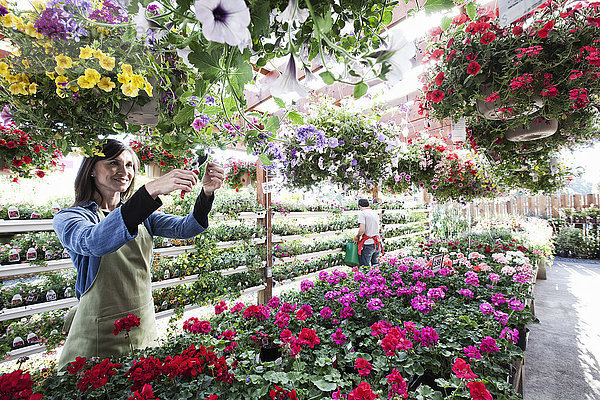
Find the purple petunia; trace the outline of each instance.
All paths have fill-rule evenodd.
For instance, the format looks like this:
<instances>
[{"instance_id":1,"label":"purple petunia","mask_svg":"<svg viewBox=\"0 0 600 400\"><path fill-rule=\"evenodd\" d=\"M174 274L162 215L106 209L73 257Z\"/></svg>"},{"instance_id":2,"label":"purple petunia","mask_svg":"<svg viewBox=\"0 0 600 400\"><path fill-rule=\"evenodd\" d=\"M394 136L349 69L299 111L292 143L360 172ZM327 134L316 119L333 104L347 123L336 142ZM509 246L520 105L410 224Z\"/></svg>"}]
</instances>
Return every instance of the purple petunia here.
<instances>
[{"instance_id":1,"label":"purple petunia","mask_svg":"<svg viewBox=\"0 0 600 400\"><path fill-rule=\"evenodd\" d=\"M313 282L309 280L304 280L301 282L300 289L301 287L301 292L304 292L310 290L314 287L314 282Z\"/></svg>"},{"instance_id":2,"label":"purple petunia","mask_svg":"<svg viewBox=\"0 0 600 400\"><path fill-rule=\"evenodd\" d=\"M328 307L324 307L320 312L321 317L324 319L330 319L332 315L332 312L330 308Z\"/></svg>"}]
</instances>

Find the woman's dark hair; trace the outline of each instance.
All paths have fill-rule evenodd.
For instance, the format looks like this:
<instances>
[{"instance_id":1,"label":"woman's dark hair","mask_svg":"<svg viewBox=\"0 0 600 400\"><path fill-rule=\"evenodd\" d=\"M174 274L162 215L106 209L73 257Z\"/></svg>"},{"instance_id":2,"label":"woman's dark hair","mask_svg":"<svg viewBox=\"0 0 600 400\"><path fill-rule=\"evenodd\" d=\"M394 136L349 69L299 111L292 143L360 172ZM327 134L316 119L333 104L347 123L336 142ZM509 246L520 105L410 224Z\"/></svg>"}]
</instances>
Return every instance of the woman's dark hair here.
<instances>
[{"instance_id":1,"label":"woman's dark hair","mask_svg":"<svg viewBox=\"0 0 600 400\"><path fill-rule=\"evenodd\" d=\"M95 180L91 176L92 171L97 162L108 159L108 160L116 158L124 151L130 152L134 161L134 175L130 185L126 191L121 194L121 200L126 201L132 195L135 184L135 176L137 173L139 164L138 159L135 153L130 147L119 141L114 139L107 139L99 150L102 155L96 155L84 158L76 176L75 183L75 200L73 206L80 206L94 199L94 195L97 193L101 196L100 192L96 188Z\"/></svg>"}]
</instances>

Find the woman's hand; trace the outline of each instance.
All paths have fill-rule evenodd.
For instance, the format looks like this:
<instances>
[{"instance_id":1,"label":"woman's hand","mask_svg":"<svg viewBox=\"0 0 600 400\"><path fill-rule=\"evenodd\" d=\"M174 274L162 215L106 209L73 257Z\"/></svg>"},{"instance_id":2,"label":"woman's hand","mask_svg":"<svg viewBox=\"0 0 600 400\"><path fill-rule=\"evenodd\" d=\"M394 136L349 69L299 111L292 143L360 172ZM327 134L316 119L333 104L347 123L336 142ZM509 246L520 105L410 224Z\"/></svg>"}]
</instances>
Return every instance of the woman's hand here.
<instances>
[{"instance_id":1,"label":"woman's hand","mask_svg":"<svg viewBox=\"0 0 600 400\"><path fill-rule=\"evenodd\" d=\"M158 195L168 194L174 191L180 190L184 192L190 192L195 184L198 182L198 176L192 171L179 169L175 169L161 177L145 184L146 189L153 199L156 199Z\"/></svg>"},{"instance_id":2,"label":"woman's hand","mask_svg":"<svg viewBox=\"0 0 600 400\"><path fill-rule=\"evenodd\" d=\"M220 165L212 162L209 162L206 166L204 175L202 181L203 186L205 195L209 197L213 195L214 191L222 187L225 176L224 168Z\"/></svg>"}]
</instances>

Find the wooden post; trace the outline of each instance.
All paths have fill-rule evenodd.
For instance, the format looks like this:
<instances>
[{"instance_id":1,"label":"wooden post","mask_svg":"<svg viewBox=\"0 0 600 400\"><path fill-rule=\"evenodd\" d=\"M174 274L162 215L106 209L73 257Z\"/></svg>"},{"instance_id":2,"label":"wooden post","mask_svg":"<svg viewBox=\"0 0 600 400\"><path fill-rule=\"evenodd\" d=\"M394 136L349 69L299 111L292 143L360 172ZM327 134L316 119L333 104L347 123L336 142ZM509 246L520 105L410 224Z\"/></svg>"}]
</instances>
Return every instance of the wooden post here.
<instances>
[{"instance_id":1,"label":"wooden post","mask_svg":"<svg viewBox=\"0 0 600 400\"><path fill-rule=\"evenodd\" d=\"M272 298L273 277L272 236L272 221L271 198L271 192L265 193L263 187L263 183L269 182L268 172L264 167L260 161L257 161L257 200L266 210L265 217L262 222L266 230L265 246L266 252L266 261L264 275L266 288L258 293L258 304L265 304Z\"/></svg>"},{"instance_id":2,"label":"wooden post","mask_svg":"<svg viewBox=\"0 0 600 400\"><path fill-rule=\"evenodd\" d=\"M596 195L592 194L587 194L586 197L586 203L588 207L594 205L598 206L597 205L596 200Z\"/></svg>"},{"instance_id":3,"label":"wooden post","mask_svg":"<svg viewBox=\"0 0 600 400\"><path fill-rule=\"evenodd\" d=\"M560 200L559 196L556 196L556 195L551 197L551 217L554 218L559 218L560 216L559 212L560 206Z\"/></svg>"},{"instance_id":4,"label":"wooden post","mask_svg":"<svg viewBox=\"0 0 600 400\"><path fill-rule=\"evenodd\" d=\"M565 194L564 195L560 195L560 208L571 208L572 206L569 200L570 200L570 196Z\"/></svg>"},{"instance_id":5,"label":"wooden post","mask_svg":"<svg viewBox=\"0 0 600 400\"><path fill-rule=\"evenodd\" d=\"M527 202L527 208L526 215L530 215L535 212L535 198L533 197L528 197Z\"/></svg>"},{"instance_id":6,"label":"wooden post","mask_svg":"<svg viewBox=\"0 0 600 400\"><path fill-rule=\"evenodd\" d=\"M580 194L577 194L573 195L573 207L577 210L581 210L583 207L583 196Z\"/></svg>"},{"instance_id":7,"label":"wooden post","mask_svg":"<svg viewBox=\"0 0 600 400\"><path fill-rule=\"evenodd\" d=\"M548 200L547 196L540 196L539 201L539 212L538 217L548 218L548 209L547 211L548 204Z\"/></svg>"},{"instance_id":8,"label":"wooden post","mask_svg":"<svg viewBox=\"0 0 600 400\"><path fill-rule=\"evenodd\" d=\"M377 185L374 185L372 195L373 201L374 203L378 203L379 201L379 189Z\"/></svg>"},{"instance_id":9,"label":"wooden post","mask_svg":"<svg viewBox=\"0 0 600 400\"><path fill-rule=\"evenodd\" d=\"M524 216L524 204L525 200L524 197L520 196L517 199L517 215L522 216Z\"/></svg>"}]
</instances>

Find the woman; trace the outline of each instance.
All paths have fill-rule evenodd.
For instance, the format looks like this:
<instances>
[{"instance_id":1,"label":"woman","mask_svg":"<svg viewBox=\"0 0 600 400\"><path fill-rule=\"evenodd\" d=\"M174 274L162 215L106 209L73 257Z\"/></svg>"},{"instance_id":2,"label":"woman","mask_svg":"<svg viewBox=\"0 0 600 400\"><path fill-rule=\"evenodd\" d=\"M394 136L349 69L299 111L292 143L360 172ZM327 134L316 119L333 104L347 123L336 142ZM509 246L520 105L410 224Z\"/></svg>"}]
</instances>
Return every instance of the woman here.
<instances>
[{"instance_id":1,"label":"woman","mask_svg":"<svg viewBox=\"0 0 600 400\"><path fill-rule=\"evenodd\" d=\"M208 227L208 214L211 208L215 190L222 186L225 171L217 164L209 163L202 179L203 188L191 213L183 217L154 212L163 204L158 196L177 191L190 192L199 179L194 172L176 169L159 178L144 185L132 194L138 166L137 157L131 149L119 141L110 139L104 143L100 154L83 160L75 181L75 201L73 207L63 209L54 217L53 226L62 244L68 251L77 270L75 292L80 301L73 315L72 309L66 325L71 327L59 361L59 369L79 356L88 357L121 356L130 350L130 341L136 349L152 346L157 336L151 285L152 236L158 236L185 239L196 236ZM113 335L114 321L133 313L140 318L140 326L131 330L127 339L124 334Z\"/></svg>"}]
</instances>

